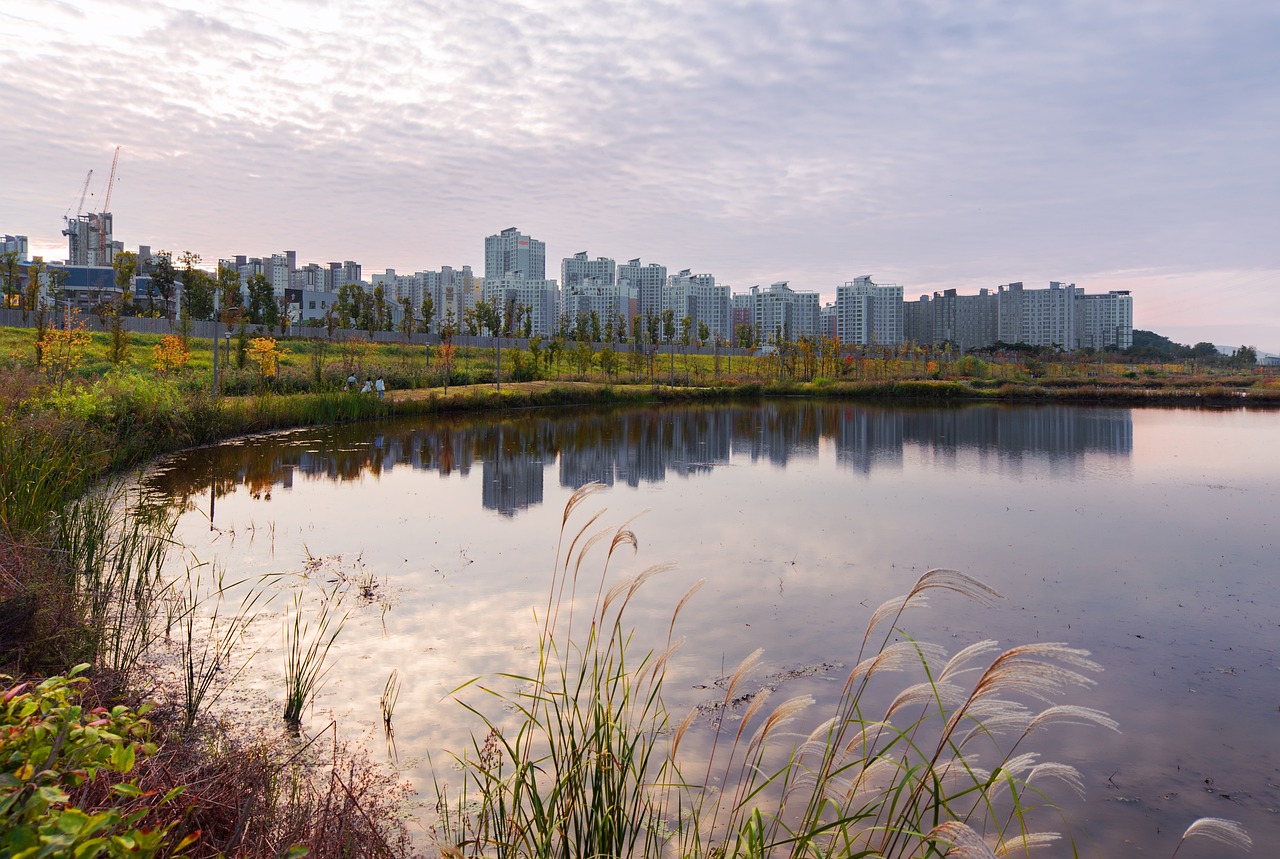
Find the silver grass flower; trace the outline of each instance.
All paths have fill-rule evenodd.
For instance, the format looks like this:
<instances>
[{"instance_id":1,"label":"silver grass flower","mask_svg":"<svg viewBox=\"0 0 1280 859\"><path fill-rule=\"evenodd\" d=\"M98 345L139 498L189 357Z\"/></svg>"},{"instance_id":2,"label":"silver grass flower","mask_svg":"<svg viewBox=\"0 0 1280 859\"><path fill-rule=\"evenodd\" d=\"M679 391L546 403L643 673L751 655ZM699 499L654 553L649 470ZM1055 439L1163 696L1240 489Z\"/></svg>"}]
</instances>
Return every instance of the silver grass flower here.
<instances>
[{"instance_id":1,"label":"silver grass flower","mask_svg":"<svg viewBox=\"0 0 1280 859\"><path fill-rule=\"evenodd\" d=\"M939 675L939 680L948 680L957 674L981 669L976 666L965 667L972 661L982 656L998 651L1000 645L994 640L983 640L970 645L957 652L948 662Z\"/></svg>"},{"instance_id":2,"label":"silver grass flower","mask_svg":"<svg viewBox=\"0 0 1280 859\"><path fill-rule=\"evenodd\" d=\"M1005 857L1015 854L1025 854L1033 849L1053 843L1059 840L1061 836L1057 833L1050 832L1042 833L1026 833L1008 839L995 850L996 857Z\"/></svg>"},{"instance_id":3,"label":"silver grass flower","mask_svg":"<svg viewBox=\"0 0 1280 859\"><path fill-rule=\"evenodd\" d=\"M935 827L925 836L928 841L938 840L951 845L943 855L957 859L998 859L991 848L977 832L967 825L958 821L947 821Z\"/></svg>"},{"instance_id":4,"label":"silver grass flower","mask_svg":"<svg viewBox=\"0 0 1280 859\"><path fill-rule=\"evenodd\" d=\"M886 719L892 718L893 715L903 708L916 705L931 705L936 703L946 708L960 707L969 698L966 690L954 684L941 682L933 683L923 682L909 686L901 691L890 705L886 713Z\"/></svg>"},{"instance_id":5,"label":"silver grass flower","mask_svg":"<svg viewBox=\"0 0 1280 859\"><path fill-rule=\"evenodd\" d=\"M1064 704L1049 707L1037 714L1027 726L1025 733L1029 733L1037 728L1050 723L1061 723L1091 725L1099 726L1120 733L1119 724L1103 711L1075 705Z\"/></svg>"},{"instance_id":6,"label":"silver grass flower","mask_svg":"<svg viewBox=\"0 0 1280 859\"><path fill-rule=\"evenodd\" d=\"M1074 767L1067 764L1052 762L1044 762L1035 766L1026 777L1025 784L1030 785L1035 782L1051 778L1062 782L1067 785L1082 799L1085 795L1085 787L1080 772Z\"/></svg>"},{"instance_id":7,"label":"silver grass flower","mask_svg":"<svg viewBox=\"0 0 1280 859\"><path fill-rule=\"evenodd\" d=\"M1235 821L1212 817L1205 817L1197 820L1187 828L1179 842L1179 850L1182 842L1191 837L1205 837L1238 849L1248 851L1252 845L1252 841L1241 824Z\"/></svg>"}]
</instances>

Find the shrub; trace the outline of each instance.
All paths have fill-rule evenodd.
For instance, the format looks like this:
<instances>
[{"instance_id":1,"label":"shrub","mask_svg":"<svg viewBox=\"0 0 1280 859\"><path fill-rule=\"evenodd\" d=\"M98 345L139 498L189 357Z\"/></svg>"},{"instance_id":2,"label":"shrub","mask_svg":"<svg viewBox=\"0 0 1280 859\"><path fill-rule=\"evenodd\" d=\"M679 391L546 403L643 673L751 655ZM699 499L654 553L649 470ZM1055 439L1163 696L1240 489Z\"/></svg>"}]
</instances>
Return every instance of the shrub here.
<instances>
[{"instance_id":1,"label":"shrub","mask_svg":"<svg viewBox=\"0 0 1280 859\"><path fill-rule=\"evenodd\" d=\"M80 701L86 680L78 675L88 666L80 665L66 676L51 677L37 685L22 683L4 688L0 744L0 854L13 857L62 856L150 856L181 851L194 837L170 846L169 833L177 821L174 813L163 808L183 791L177 787L160 796L142 791L133 780L123 779L111 786L112 804L83 810L72 803L72 792L102 776L111 779L131 773L139 757L153 755L157 748L148 741L150 726L141 713L122 706L88 709ZM13 678L0 676L5 685Z\"/></svg>"}]
</instances>

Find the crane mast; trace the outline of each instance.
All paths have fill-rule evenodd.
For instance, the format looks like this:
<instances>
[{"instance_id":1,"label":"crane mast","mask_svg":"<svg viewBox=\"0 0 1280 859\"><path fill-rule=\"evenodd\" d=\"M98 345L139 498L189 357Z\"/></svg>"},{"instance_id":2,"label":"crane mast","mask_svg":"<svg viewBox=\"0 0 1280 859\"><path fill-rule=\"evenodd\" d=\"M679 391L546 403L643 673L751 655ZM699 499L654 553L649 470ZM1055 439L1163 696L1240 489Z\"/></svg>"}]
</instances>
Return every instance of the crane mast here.
<instances>
[{"instance_id":1,"label":"crane mast","mask_svg":"<svg viewBox=\"0 0 1280 859\"><path fill-rule=\"evenodd\" d=\"M121 146L116 145L112 165L102 209L99 214L99 243L100 247L99 264L110 264L107 253L107 235L108 231L106 219L110 217L110 202L114 185Z\"/></svg>"}]
</instances>

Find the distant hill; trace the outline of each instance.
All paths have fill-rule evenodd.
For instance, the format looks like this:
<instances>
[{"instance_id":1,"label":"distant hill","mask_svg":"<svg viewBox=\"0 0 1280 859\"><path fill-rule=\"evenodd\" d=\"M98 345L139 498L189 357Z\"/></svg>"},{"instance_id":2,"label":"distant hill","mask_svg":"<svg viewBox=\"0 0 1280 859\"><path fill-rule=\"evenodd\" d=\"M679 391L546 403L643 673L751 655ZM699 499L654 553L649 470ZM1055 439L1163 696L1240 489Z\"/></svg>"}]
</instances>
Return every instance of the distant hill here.
<instances>
[{"instance_id":1,"label":"distant hill","mask_svg":"<svg viewBox=\"0 0 1280 859\"><path fill-rule=\"evenodd\" d=\"M1139 357L1158 357L1176 359L1216 358L1221 357L1218 347L1208 342L1201 342L1191 346L1179 344L1162 335L1150 331L1135 329L1133 333L1133 344L1125 353Z\"/></svg>"},{"instance_id":2,"label":"distant hill","mask_svg":"<svg viewBox=\"0 0 1280 859\"><path fill-rule=\"evenodd\" d=\"M1269 356L1259 354L1255 348L1246 346L1220 346L1204 341L1188 346L1180 344L1154 332L1135 329L1133 333L1133 346L1125 350L1125 354L1137 357L1171 360L1196 360L1205 363L1217 363L1245 368L1261 363L1268 363Z\"/></svg>"}]
</instances>

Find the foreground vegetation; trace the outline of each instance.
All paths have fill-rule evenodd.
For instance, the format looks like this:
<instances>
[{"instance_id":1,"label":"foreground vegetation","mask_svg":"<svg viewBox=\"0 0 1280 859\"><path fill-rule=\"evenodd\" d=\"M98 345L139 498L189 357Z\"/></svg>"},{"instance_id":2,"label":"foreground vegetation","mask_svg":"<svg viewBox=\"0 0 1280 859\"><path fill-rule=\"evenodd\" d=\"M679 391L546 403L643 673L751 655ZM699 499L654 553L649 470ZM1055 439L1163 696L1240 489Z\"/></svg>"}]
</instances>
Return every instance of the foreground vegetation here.
<instances>
[{"instance_id":1,"label":"foreground vegetation","mask_svg":"<svg viewBox=\"0 0 1280 859\"><path fill-rule=\"evenodd\" d=\"M1060 643L1033 643L1000 651L994 641L977 641L953 654L910 637L900 625L905 612L935 594L991 602L1001 596L967 574L939 569L926 572L909 592L873 611L843 687L816 718L805 720L817 703L807 695L772 704L769 689L754 690L748 679L761 654L751 653L722 684L723 696L708 712L696 708L675 725L663 698L666 667L678 648L678 618L702 583L697 583L678 601L661 646L646 650L625 620L636 591L668 569L662 565L624 576L616 571L638 543L629 527L601 527L599 513L570 527L575 508L599 486L579 489L567 504L548 600L537 617L537 660L530 673L480 679L454 692L480 723L470 750L455 757L464 774L461 788L438 782L438 837L446 855L510 857L680 856L703 857L987 857L1019 855L1063 837L1058 832L1038 830L1044 820L1054 821L1053 786L1083 792L1082 776L1069 764L1039 760L1031 747L1040 731L1065 723L1119 730L1105 713L1058 700L1071 691L1094 684L1090 675L1101 669L1085 651ZM1206 817L1189 826L1173 853L1190 837L1203 836L1242 850L1250 846L1248 835L1232 821ZM712 724L713 738L689 755L681 746L699 717ZM889 675L915 674L902 686Z\"/></svg>"},{"instance_id":2,"label":"foreground vegetation","mask_svg":"<svg viewBox=\"0 0 1280 859\"><path fill-rule=\"evenodd\" d=\"M165 451L267 429L443 411L547 404L795 395L943 400L995 399L1093 400L1255 404L1280 403L1280 385L1274 375L1166 364L1139 366L1020 355L982 358L871 353L728 356L575 350L453 348L250 338L224 345L215 397L211 342L171 336L88 334L73 327L61 332L0 328L0 681L6 710L0 771L3 855L281 855L298 844L318 855L400 855L412 849L397 811L402 789L338 745L289 735L232 739L208 718L210 684L252 603L220 616L159 573L173 546L174 512L131 497L110 477ZM657 744L669 721L661 701L662 655L633 656L622 620L627 590L607 596L591 638L579 643L558 633L559 600L548 603L532 697L510 699L527 721L512 734L492 721L465 763L479 807L446 804L440 835L452 851L508 855L653 853L674 838L687 853L916 855L970 836L939 826L960 808L991 812L987 792L1001 785L1015 801L992 832L1016 847L1030 772L1018 770L1014 750L987 771L965 766L968 787L940 794L939 758L964 751L953 724L927 750L918 736L923 722L897 729L862 721L861 679L847 690L837 717L788 765L766 743L800 703L785 705L761 721L758 742L742 733L764 703L761 699L723 753L713 750L705 771L733 774L737 795L716 795L677 765L678 727L670 751ZM310 628L293 604L289 720L294 723L323 674L323 656L342 619L322 617ZM843 756L854 739L899 767L898 805L830 806L823 796L858 782ZM172 706L148 713L138 697L140 659L161 638L179 640L185 678ZM921 700L942 718L952 704L945 666ZM347 388L348 377L383 377L392 392L384 399ZM934 650L921 645L899 654L909 655L932 672ZM625 529L609 537L610 553L629 542ZM794 805L796 778L810 791L802 807ZM564 554L581 562L583 534ZM1074 659L1067 650L1033 657Z\"/></svg>"}]
</instances>

